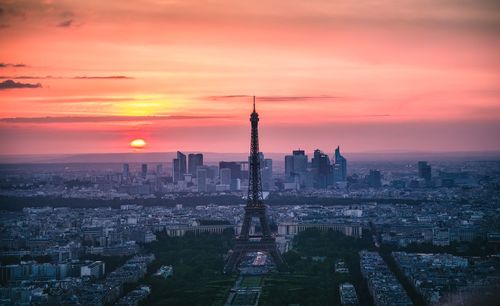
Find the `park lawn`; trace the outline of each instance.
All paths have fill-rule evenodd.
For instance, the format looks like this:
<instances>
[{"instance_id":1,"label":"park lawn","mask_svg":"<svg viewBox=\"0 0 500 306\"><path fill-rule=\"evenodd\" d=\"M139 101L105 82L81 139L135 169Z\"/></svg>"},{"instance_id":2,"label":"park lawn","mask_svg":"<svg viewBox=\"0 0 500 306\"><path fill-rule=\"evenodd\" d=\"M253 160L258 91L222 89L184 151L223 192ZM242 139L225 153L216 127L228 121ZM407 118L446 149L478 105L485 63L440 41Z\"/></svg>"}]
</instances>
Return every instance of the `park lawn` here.
<instances>
[{"instance_id":1,"label":"park lawn","mask_svg":"<svg viewBox=\"0 0 500 306\"><path fill-rule=\"evenodd\" d=\"M257 297L257 293L253 292L245 292L243 293L237 293L231 302L231 305L251 305L255 304Z\"/></svg>"},{"instance_id":2,"label":"park lawn","mask_svg":"<svg viewBox=\"0 0 500 306\"><path fill-rule=\"evenodd\" d=\"M159 240L145 246L150 252L155 254L156 259L150 266L144 282L152 287L152 293L140 305L166 305L192 306L222 305L236 279L235 275L226 275L222 273L224 262L223 256L227 251L233 235L212 235L208 234L194 235L187 235L183 237L169 237L160 233ZM173 265L173 275L167 279L155 277L151 275L162 265Z\"/></svg>"},{"instance_id":3,"label":"park lawn","mask_svg":"<svg viewBox=\"0 0 500 306\"><path fill-rule=\"evenodd\" d=\"M260 276L244 276L241 282L241 286L242 288L253 287L258 287L260 286L262 281L262 277Z\"/></svg>"}]
</instances>

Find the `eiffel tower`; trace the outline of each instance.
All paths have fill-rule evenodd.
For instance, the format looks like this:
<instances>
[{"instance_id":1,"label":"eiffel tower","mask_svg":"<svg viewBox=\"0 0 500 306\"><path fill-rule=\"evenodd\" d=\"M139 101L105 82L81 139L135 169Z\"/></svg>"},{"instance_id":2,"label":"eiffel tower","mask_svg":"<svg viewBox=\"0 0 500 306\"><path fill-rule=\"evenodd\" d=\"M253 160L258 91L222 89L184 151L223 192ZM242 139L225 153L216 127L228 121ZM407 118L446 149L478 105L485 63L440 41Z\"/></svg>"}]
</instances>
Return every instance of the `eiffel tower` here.
<instances>
[{"instance_id":1,"label":"eiffel tower","mask_svg":"<svg viewBox=\"0 0 500 306\"><path fill-rule=\"evenodd\" d=\"M248 197L242 226L240 235L235 238L235 245L232 253L229 257L224 268L224 273L230 273L236 271L239 264L247 253L261 251L266 252L272 257L275 264L279 268L284 266L284 261L276 246L275 238L271 233L266 208L263 202L262 186L260 168L259 144L258 135L258 125L259 119L258 114L255 109L255 95L253 98L253 111L250 116L251 128L250 162L249 167L249 176ZM250 229L253 217L259 219L261 230L261 235L250 235Z\"/></svg>"}]
</instances>

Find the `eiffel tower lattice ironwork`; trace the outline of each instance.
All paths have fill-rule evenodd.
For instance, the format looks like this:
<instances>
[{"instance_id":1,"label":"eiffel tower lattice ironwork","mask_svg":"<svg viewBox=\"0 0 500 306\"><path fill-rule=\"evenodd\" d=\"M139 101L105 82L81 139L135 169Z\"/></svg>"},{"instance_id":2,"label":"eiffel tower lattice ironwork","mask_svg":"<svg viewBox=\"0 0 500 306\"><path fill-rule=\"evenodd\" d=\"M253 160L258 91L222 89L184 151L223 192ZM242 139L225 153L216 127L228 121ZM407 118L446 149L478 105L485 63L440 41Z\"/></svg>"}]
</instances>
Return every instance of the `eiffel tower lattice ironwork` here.
<instances>
[{"instance_id":1,"label":"eiffel tower lattice ironwork","mask_svg":"<svg viewBox=\"0 0 500 306\"><path fill-rule=\"evenodd\" d=\"M248 197L242 226L240 235L236 237L233 251L229 257L224 268L224 273L230 273L237 270L238 265L247 253L260 251L269 253L277 267L279 268L284 266L284 261L277 248L275 238L272 234L270 228L266 208L263 202L262 186L260 168L259 144L258 133L258 125L259 119L258 114L255 109L255 95L253 98L253 111L250 116L251 128L251 137L249 169L249 176ZM261 229L261 235L250 235L250 229L253 217L259 220Z\"/></svg>"}]
</instances>

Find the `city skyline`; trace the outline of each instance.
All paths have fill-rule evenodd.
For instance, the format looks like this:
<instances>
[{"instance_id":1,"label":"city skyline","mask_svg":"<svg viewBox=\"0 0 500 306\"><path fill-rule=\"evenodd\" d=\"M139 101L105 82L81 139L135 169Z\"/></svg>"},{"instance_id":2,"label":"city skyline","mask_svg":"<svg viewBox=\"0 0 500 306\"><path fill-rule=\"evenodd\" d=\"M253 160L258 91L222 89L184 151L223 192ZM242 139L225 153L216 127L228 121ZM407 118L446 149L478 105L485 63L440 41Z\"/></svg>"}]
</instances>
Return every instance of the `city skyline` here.
<instances>
[{"instance_id":1,"label":"city skyline","mask_svg":"<svg viewBox=\"0 0 500 306\"><path fill-rule=\"evenodd\" d=\"M0 305L222 305L316 305L371 306L497 305L500 297L500 34L500 2L496 0L306 0L130 0L126 1L0 0L0 233Z\"/></svg>"},{"instance_id":2,"label":"city skyline","mask_svg":"<svg viewBox=\"0 0 500 306\"><path fill-rule=\"evenodd\" d=\"M289 152L299 147L308 151L340 145L345 152L388 151L499 151L500 145L497 135L500 128L498 41L496 37L500 22L497 4L491 1L406 1L395 4L388 1L366 2L362 4L326 1L310 3L272 1L245 3L221 1L213 5L186 1L161 3L147 0L118 5L114 3L28 0L24 1L3 1L0 6L0 99L3 103L0 113L0 138L4 144L1 154L61 154L133 152L130 141L143 138L148 144L139 152L190 151L245 152L247 147L246 122L252 96L256 94L263 120L267 123L262 130L262 152ZM124 19L128 24L126 33L121 25Z\"/></svg>"}]
</instances>

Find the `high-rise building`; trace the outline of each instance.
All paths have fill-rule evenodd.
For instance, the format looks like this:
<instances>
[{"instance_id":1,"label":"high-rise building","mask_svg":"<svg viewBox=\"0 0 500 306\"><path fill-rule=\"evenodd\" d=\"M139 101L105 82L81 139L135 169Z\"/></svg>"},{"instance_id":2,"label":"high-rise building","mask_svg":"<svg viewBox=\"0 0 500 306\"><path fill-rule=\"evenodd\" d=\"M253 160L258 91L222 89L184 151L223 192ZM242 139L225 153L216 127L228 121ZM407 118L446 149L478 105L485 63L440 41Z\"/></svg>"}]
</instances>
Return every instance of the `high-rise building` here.
<instances>
[{"instance_id":1,"label":"high-rise building","mask_svg":"<svg viewBox=\"0 0 500 306\"><path fill-rule=\"evenodd\" d=\"M293 156L291 155L286 155L285 158L285 178L288 178L292 176L293 170Z\"/></svg>"},{"instance_id":2,"label":"high-rise building","mask_svg":"<svg viewBox=\"0 0 500 306\"><path fill-rule=\"evenodd\" d=\"M130 178L130 170L129 165L130 164L126 163L124 164L123 165L122 176L124 180L129 180Z\"/></svg>"},{"instance_id":3,"label":"high-rise building","mask_svg":"<svg viewBox=\"0 0 500 306\"><path fill-rule=\"evenodd\" d=\"M161 164L157 164L156 169L156 174L159 175L163 174L163 165Z\"/></svg>"},{"instance_id":4,"label":"high-rise building","mask_svg":"<svg viewBox=\"0 0 500 306\"><path fill-rule=\"evenodd\" d=\"M141 167L141 176L142 178L146 178L148 170L148 168L147 164L142 164Z\"/></svg>"},{"instance_id":5,"label":"high-rise building","mask_svg":"<svg viewBox=\"0 0 500 306\"><path fill-rule=\"evenodd\" d=\"M224 168L220 169L220 184L225 185L231 185L231 182L232 172L230 168Z\"/></svg>"},{"instance_id":6,"label":"high-rise building","mask_svg":"<svg viewBox=\"0 0 500 306\"><path fill-rule=\"evenodd\" d=\"M330 161L328 156L318 149L314 150L314 156L312 159L311 164L313 173L314 185L315 188L326 188L331 182L331 170Z\"/></svg>"},{"instance_id":7,"label":"high-rise building","mask_svg":"<svg viewBox=\"0 0 500 306\"><path fill-rule=\"evenodd\" d=\"M231 171L231 178L234 179L242 179L241 168L241 167L240 163L236 162L228 162L223 161L219 162L219 175L221 175L220 172L223 169L230 169Z\"/></svg>"},{"instance_id":8,"label":"high-rise building","mask_svg":"<svg viewBox=\"0 0 500 306\"><path fill-rule=\"evenodd\" d=\"M347 160L341 155L340 151L340 147L339 146L335 149L334 172L334 180L337 181L346 181L347 179Z\"/></svg>"},{"instance_id":9,"label":"high-rise building","mask_svg":"<svg viewBox=\"0 0 500 306\"><path fill-rule=\"evenodd\" d=\"M206 192L207 190L207 169L206 169L202 167L198 167L196 171L197 173L196 172L198 187L198 192Z\"/></svg>"},{"instance_id":10,"label":"high-rise building","mask_svg":"<svg viewBox=\"0 0 500 306\"><path fill-rule=\"evenodd\" d=\"M366 177L366 181L369 186L373 188L378 188L382 186L381 179L381 175L380 171L376 170L370 170L370 172L368 176Z\"/></svg>"},{"instance_id":11,"label":"high-rise building","mask_svg":"<svg viewBox=\"0 0 500 306\"><path fill-rule=\"evenodd\" d=\"M273 172L272 159L263 159L260 164L261 168L262 186L263 190L266 191L270 191L272 188L274 184L273 183Z\"/></svg>"},{"instance_id":12,"label":"high-rise building","mask_svg":"<svg viewBox=\"0 0 500 306\"><path fill-rule=\"evenodd\" d=\"M180 174L181 178L185 173L186 175L186 155L179 151L177 151L177 159L181 160L180 161L180 166L179 171L180 169Z\"/></svg>"},{"instance_id":13,"label":"high-rise building","mask_svg":"<svg viewBox=\"0 0 500 306\"><path fill-rule=\"evenodd\" d=\"M425 180L427 183L431 181L432 172L431 171L431 166L425 161L419 161L418 164L418 176L421 178L425 179Z\"/></svg>"},{"instance_id":14,"label":"high-rise building","mask_svg":"<svg viewBox=\"0 0 500 306\"><path fill-rule=\"evenodd\" d=\"M293 172L298 173L298 174L306 172L307 168L308 158L307 154L306 156L304 150L294 150L293 153Z\"/></svg>"},{"instance_id":15,"label":"high-rise building","mask_svg":"<svg viewBox=\"0 0 500 306\"><path fill-rule=\"evenodd\" d=\"M189 154L188 157L188 173L195 177L197 176L197 167L203 166L203 154L199 153L197 154Z\"/></svg>"},{"instance_id":16,"label":"high-rise building","mask_svg":"<svg viewBox=\"0 0 500 306\"><path fill-rule=\"evenodd\" d=\"M299 183L301 185L306 185L305 183L307 175L308 157L303 150L294 150L291 155L285 156L285 177L287 181Z\"/></svg>"},{"instance_id":17,"label":"high-rise building","mask_svg":"<svg viewBox=\"0 0 500 306\"><path fill-rule=\"evenodd\" d=\"M204 166L204 167L207 171L207 178L212 179L210 180L215 180L218 174L218 167L213 165L209 166Z\"/></svg>"},{"instance_id":18,"label":"high-rise building","mask_svg":"<svg viewBox=\"0 0 500 306\"><path fill-rule=\"evenodd\" d=\"M239 161L240 171L240 175L241 180L248 180L249 176L249 161L241 161L240 163Z\"/></svg>"},{"instance_id":19,"label":"high-rise building","mask_svg":"<svg viewBox=\"0 0 500 306\"><path fill-rule=\"evenodd\" d=\"M233 179L231 180L230 189L232 191L237 191L241 190L241 179Z\"/></svg>"},{"instance_id":20,"label":"high-rise building","mask_svg":"<svg viewBox=\"0 0 500 306\"><path fill-rule=\"evenodd\" d=\"M174 183L180 181L180 160L176 158L172 160L172 175L173 181Z\"/></svg>"},{"instance_id":21,"label":"high-rise building","mask_svg":"<svg viewBox=\"0 0 500 306\"><path fill-rule=\"evenodd\" d=\"M184 176L186 173L186 155L179 151L177 151L177 158L173 160L173 181L176 182L184 180Z\"/></svg>"}]
</instances>

